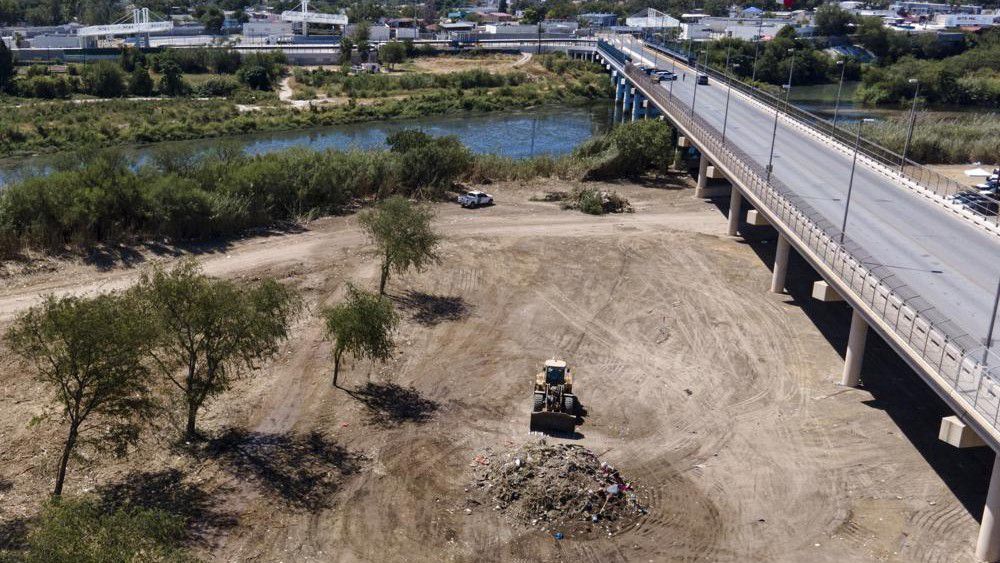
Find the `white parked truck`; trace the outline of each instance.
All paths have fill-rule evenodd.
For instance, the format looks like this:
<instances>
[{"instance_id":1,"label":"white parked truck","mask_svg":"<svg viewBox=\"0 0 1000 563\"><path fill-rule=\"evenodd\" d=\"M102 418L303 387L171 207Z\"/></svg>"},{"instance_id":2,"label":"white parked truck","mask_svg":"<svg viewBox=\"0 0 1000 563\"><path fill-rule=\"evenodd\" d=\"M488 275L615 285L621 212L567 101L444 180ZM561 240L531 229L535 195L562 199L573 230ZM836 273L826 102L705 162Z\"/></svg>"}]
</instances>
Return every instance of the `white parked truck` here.
<instances>
[{"instance_id":1,"label":"white parked truck","mask_svg":"<svg viewBox=\"0 0 1000 563\"><path fill-rule=\"evenodd\" d=\"M465 208L476 208L476 207L493 205L493 196L489 194L479 191L469 191L459 196L457 201Z\"/></svg>"}]
</instances>

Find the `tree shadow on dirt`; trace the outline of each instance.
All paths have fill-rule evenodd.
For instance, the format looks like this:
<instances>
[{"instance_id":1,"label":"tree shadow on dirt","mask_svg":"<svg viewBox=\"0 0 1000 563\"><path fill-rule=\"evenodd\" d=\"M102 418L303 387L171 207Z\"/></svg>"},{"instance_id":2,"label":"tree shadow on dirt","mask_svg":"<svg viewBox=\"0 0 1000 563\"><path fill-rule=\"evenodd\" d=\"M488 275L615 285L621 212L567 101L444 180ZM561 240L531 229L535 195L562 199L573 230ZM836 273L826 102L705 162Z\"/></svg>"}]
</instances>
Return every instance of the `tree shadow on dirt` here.
<instances>
[{"instance_id":1,"label":"tree shadow on dirt","mask_svg":"<svg viewBox=\"0 0 1000 563\"><path fill-rule=\"evenodd\" d=\"M370 382L347 393L365 405L369 411L369 422L381 426L394 426L407 422L422 423L428 421L439 407L438 402L425 398L413 387L405 387L392 383L382 383L378 384Z\"/></svg>"},{"instance_id":2,"label":"tree shadow on dirt","mask_svg":"<svg viewBox=\"0 0 1000 563\"><path fill-rule=\"evenodd\" d=\"M469 308L464 299L458 296L448 296L436 295L410 290L403 294L392 298L400 307L410 312L412 319L418 323L427 326L433 326L445 321L455 321L465 319L469 314Z\"/></svg>"},{"instance_id":3,"label":"tree shadow on dirt","mask_svg":"<svg viewBox=\"0 0 1000 563\"><path fill-rule=\"evenodd\" d=\"M219 531L229 529L237 525L237 517L217 509L221 502L220 496L229 493L228 489L210 493L197 484L185 483L183 473L175 468L152 472L136 471L127 475L120 482L98 487L97 492L101 506L109 511L131 506L159 510L182 518L186 523L186 541L205 544L211 536Z\"/></svg>"},{"instance_id":4,"label":"tree shadow on dirt","mask_svg":"<svg viewBox=\"0 0 1000 563\"><path fill-rule=\"evenodd\" d=\"M253 432L242 429L230 428L209 442L205 449L206 454L219 460L227 469L240 478L255 482L265 494L278 498L292 507L314 511L330 507L333 494L339 489L341 478L359 471L364 457L348 450L315 430L305 435Z\"/></svg>"}]
</instances>

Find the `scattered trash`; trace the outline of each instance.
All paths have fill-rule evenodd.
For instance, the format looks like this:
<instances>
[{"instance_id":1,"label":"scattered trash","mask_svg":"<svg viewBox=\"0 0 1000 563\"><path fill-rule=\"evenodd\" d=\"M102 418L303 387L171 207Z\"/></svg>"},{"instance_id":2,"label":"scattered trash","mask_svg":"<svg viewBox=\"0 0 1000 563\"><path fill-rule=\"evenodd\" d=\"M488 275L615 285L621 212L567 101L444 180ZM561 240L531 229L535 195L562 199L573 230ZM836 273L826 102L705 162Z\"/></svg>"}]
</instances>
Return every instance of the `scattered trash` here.
<instances>
[{"instance_id":1,"label":"scattered trash","mask_svg":"<svg viewBox=\"0 0 1000 563\"><path fill-rule=\"evenodd\" d=\"M544 440L528 444L516 451L477 455L471 466L475 475L468 502L496 504L498 511L516 522L545 529L560 528L568 535L583 536L595 532L613 534L631 527L636 518L646 513L637 495L634 483L625 480L616 468L601 460L591 451L581 446L568 444L547 444Z\"/></svg>"},{"instance_id":2,"label":"scattered trash","mask_svg":"<svg viewBox=\"0 0 1000 563\"><path fill-rule=\"evenodd\" d=\"M561 540L564 538L564 534L560 532L556 532L554 535L555 539L557 540Z\"/></svg>"}]
</instances>

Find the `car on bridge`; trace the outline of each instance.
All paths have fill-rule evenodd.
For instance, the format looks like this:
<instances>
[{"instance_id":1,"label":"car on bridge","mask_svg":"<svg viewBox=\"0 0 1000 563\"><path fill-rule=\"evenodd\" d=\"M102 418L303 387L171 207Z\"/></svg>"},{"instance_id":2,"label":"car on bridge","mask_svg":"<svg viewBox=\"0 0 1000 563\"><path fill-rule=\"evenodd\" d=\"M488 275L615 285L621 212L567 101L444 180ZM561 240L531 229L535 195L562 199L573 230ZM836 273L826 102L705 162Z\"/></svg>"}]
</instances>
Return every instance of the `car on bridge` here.
<instances>
[{"instance_id":1,"label":"car on bridge","mask_svg":"<svg viewBox=\"0 0 1000 563\"><path fill-rule=\"evenodd\" d=\"M653 72L653 76L657 77L661 80L672 81L677 80L677 75L670 71L662 70L658 70ZM654 78L654 82L657 82L656 78Z\"/></svg>"},{"instance_id":2,"label":"car on bridge","mask_svg":"<svg viewBox=\"0 0 1000 563\"><path fill-rule=\"evenodd\" d=\"M708 85L709 83L709 78L707 74L699 74L697 77L697 84L702 85Z\"/></svg>"}]
</instances>

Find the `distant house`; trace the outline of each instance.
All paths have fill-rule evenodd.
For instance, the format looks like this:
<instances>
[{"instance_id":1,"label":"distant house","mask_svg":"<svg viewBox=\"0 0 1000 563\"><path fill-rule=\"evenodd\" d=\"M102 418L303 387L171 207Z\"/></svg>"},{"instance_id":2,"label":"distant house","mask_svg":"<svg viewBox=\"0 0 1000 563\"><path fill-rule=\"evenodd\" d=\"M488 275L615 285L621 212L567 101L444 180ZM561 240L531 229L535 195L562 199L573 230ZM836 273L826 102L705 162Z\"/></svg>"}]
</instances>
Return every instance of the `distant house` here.
<instances>
[{"instance_id":1,"label":"distant house","mask_svg":"<svg viewBox=\"0 0 1000 563\"><path fill-rule=\"evenodd\" d=\"M646 8L626 18L626 26L631 28L648 29L652 29L675 28L680 26L680 21L665 13L659 11L653 8Z\"/></svg>"},{"instance_id":2,"label":"distant house","mask_svg":"<svg viewBox=\"0 0 1000 563\"><path fill-rule=\"evenodd\" d=\"M579 15L579 19L585 22L592 27L610 27L617 24L617 15L609 13L587 13Z\"/></svg>"}]
</instances>

